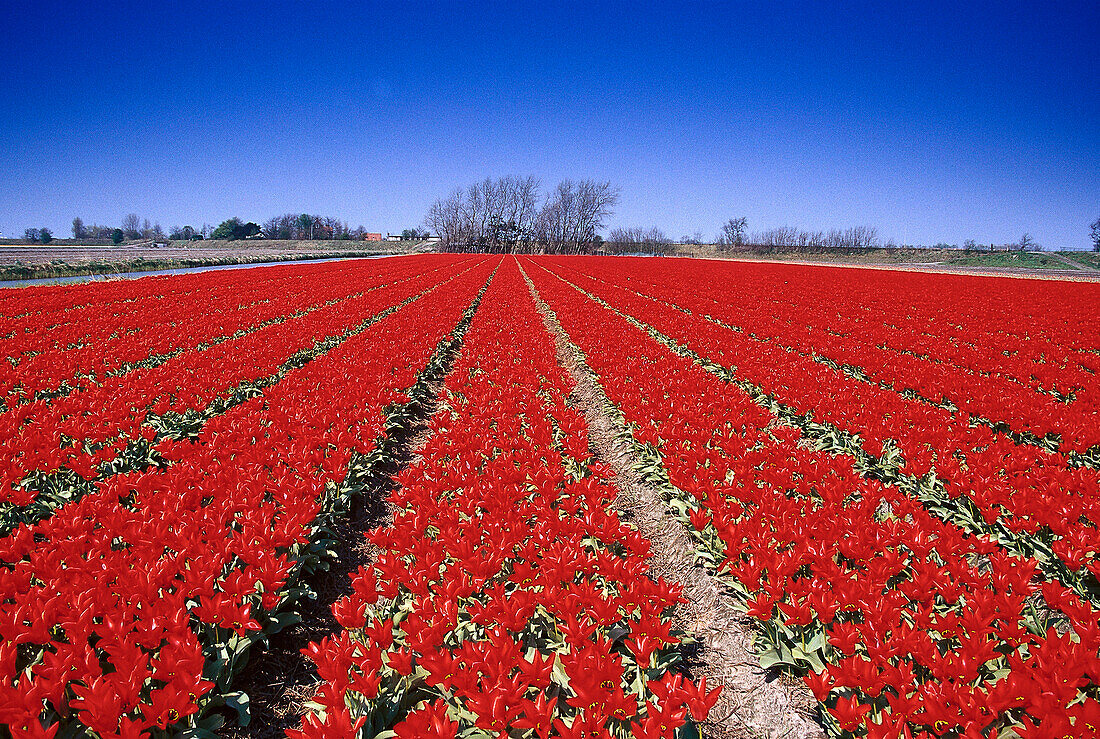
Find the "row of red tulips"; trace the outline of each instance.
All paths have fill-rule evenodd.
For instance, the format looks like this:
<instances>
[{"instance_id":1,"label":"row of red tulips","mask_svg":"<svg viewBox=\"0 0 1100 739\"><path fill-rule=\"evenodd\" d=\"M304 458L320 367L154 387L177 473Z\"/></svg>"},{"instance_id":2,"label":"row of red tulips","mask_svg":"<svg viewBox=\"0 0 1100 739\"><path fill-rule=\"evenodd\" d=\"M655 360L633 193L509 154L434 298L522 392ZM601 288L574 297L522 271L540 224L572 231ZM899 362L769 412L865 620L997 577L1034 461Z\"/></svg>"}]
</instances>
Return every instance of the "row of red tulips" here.
<instances>
[{"instance_id":1,"label":"row of red tulips","mask_svg":"<svg viewBox=\"0 0 1100 739\"><path fill-rule=\"evenodd\" d=\"M1098 289L1095 284L1075 284L1068 290L1065 282L859 270L760 265L758 274L776 282L787 281L789 290L782 297L780 305L796 311L827 305L847 294L854 297L842 302L861 306L860 310L835 312L829 316L832 330L853 335L869 331L877 343L884 343L900 351L933 356L938 362L977 369L1020 381L1032 387L1068 395L1078 386L1086 386L1095 400L1097 363L1095 303ZM746 272L750 267L715 267L728 274L733 270L752 281Z\"/></svg>"},{"instance_id":2,"label":"row of red tulips","mask_svg":"<svg viewBox=\"0 0 1100 739\"><path fill-rule=\"evenodd\" d=\"M228 270L221 269L169 275L145 275L140 283L134 280L112 280L38 285L24 289L0 291L0 312L9 319L40 313L64 317L71 311L78 311L90 306L106 307L113 304L130 302L147 297L155 298L190 293L212 276L211 272L223 273ZM277 278L311 269L326 269L325 265L314 263L305 266L284 264L272 265L271 277ZM222 276L233 278L233 271L229 270L230 274Z\"/></svg>"},{"instance_id":3,"label":"row of red tulips","mask_svg":"<svg viewBox=\"0 0 1100 739\"><path fill-rule=\"evenodd\" d=\"M135 736L216 726L219 716L206 714L219 705L244 703L232 690L232 679L246 660L253 644L292 621L295 601L307 594L303 577L326 557L325 525L345 508L364 469L378 462L388 409L407 400L422 368L438 366L428 360L488 278L492 265L484 262L452 281L448 292L437 291L390 315L283 378L264 393L205 423L197 440L162 440L157 449L171 463L164 469L115 475L97 484L98 489L37 525L20 527L0 544L0 720L16 736L94 735L100 737Z\"/></svg>"},{"instance_id":4,"label":"row of red tulips","mask_svg":"<svg viewBox=\"0 0 1100 739\"><path fill-rule=\"evenodd\" d=\"M138 369L119 377L113 377L65 397L29 404L0 416L0 447L6 460L0 472L0 505L26 506L44 486L42 477L66 468L89 480L99 476L133 440L161 438L174 418L211 415L274 381L298 360L323 349L333 341L358 330L382 312L435 286L455 273L451 270L391 277L389 283L352 296L314 305L297 315L212 346L192 348L155 367ZM356 280L348 279L347 284L334 288L341 294L353 289Z\"/></svg>"},{"instance_id":5,"label":"row of red tulips","mask_svg":"<svg viewBox=\"0 0 1100 739\"><path fill-rule=\"evenodd\" d=\"M387 262L381 270L365 270L362 262L346 263L324 270L262 272L262 279L244 281L240 271L205 272L178 280L190 289L165 289L161 295L154 292L156 283L130 288L132 299L53 312L35 312L16 319L0 319L0 335L6 334L9 362L0 368L0 396L9 407L39 397L49 397L96 384L136 366L147 365L193 347L221 340L267 322L282 320L298 312L386 283L393 272L395 277L416 272L400 262ZM24 290L31 302L38 287Z\"/></svg>"},{"instance_id":6,"label":"row of red tulips","mask_svg":"<svg viewBox=\"0 0 1100 739\"><path fill-rule=\"evenodd\" d=\"M208 290L195 290L169 300L166 305L151 307L137 299L106 308L89 308L57 338L46 328L51 316L37 316L28 328L24 341L39 340L23 354L13 345L3 385L6 389L5 410L35 400L64 396L140 368L155 367L188 350L200 349L226 342L274 323L293 318L346 298L429 270L448 268L449 260L425 256L381 262L355 261L336 265L330 273L309 273L259 279L232 287L243 281L241 271L218 273L224 276ZM43 329L44 339L34 332L35 322Z\"/></svg>"},{"instance_id":7,"label":"row of red tulips","mask_svg":"<svg viewBox=\"0 0 1100 739\"><path fill-rule=\"evenodd\" d=\"M746 612L759 620L761 659L799 672L822 705L825 726L846 734L886 737L906 735L996 737L1092 736L1100 724L1100 629L1097 611L1056 582L1043 581L1034 561L1010 556L991 539L971 536L929 515L922 505L893 487L856 475L851 457L806 449L801 429L783 425L737 386L722 381L535 266L531 276L611 398L630 423L641 454L659 462L667 478L649 473L666 490L671 508L694 533L701 553L743 598Z\"/></svg>"},{"instance_id":8,"label":"row of red tulips","mask_svg":"<svg viewBox=\"0 0 1100 739\"><path fill-rule=\"evenodd\" d=\"M936 493L948 516L979 531L994 534L1016 550L1039 558L1080 594L1092 594L1100 567L1097 525L1100 520L1100 473L1092 469L1071 467L1063 455L1031 445L1019 445L985 427L968 425L945 410L854 380L846 374L771 343L755 341L738 332L600 280L587 279L570 272L578 284L632 316L644 317L645 323L711 361L732 369L736 376L800 416L849 436L835 443L838 450L871 453L882 473L909 475Z\"/></svg>"},{"instance_id":9,"label":"row of red tulips","mask_svg":"<svg viewBox=\"0 0 1100 739\"><path fill-rule=\"evenodd\" d=\"M398 737L578 737L599 736L672 737L690 717L703 719L718 695L669 671L677 657L669 612L679 598L679 589L645 575L649 543L615 516L608 470L590 456L584 419L566 402L573 384L555 360L554 347L514 261L508 260L490 286L440 398L443 405L430 421L431 435L418 460L399 475L400 490L391 497L393 523L367 536L380 552L372 565L356 573L353 593L332 608L344 630L305 650L325 680L297 737L372 736L391 728Z\"/></svg>"},{"instance_id":10,"label":"row of red tulips","mask_svg":"<svg viewBox=\"0 0 1100 739\"><path fill-rule=\"evenodd\" d=\"M1040 328L1079 319L1082 342L1091 335L1093 350L1100 328L1096 318L1081 309L1100 297L1100 291L1088 284L1070 292L1081 316L1065 316L1065 298L1038 305L1043 314L1034 334L1019 338L1041 361L1024 363L1020 370L1010 374L996 368L1006 355L1019 360L1023 350L1005 337L983 336L984 321L966 324L966 316L954 315L949 325L952 330L948 336L928 334L942 324L919 314L939 309L943 291L958 279L981 286L988 280L970 277L942 279L901 317L870 307L882 292L894 292L909 279L877 280L860 270L858 292L849 284L830 282L829 310L814 309L820 296L788 285L769 299L757 300L765 284L724 280L717 276L726 267L710 267L717 279L694 283L689 266L678 264L657 268L645 262L632 264L625 280L622 267L598 261L583 263L582 271L670 302L699 315L712 316L763 341L780 343L800 352L843 365L873 381L941 403L1019 432L1050 440L1062 450L1084 452L1100 442L1100 357L1093 351L1074 349ZM1033 283L1003 280L1017 291L1011 304L1038 303ZM806 268L772 265L769 274L791 278L805 277ZM1040 295L1051 290L1040 285ZM1062 388L1055 394L1047 388Z\"/></svg>"},{"instance_id":11,"label":"row of red tulips","mask_svg":"<svg viewBox=\"0 0 1100 739\"><path fill-rule=\"evenodd\" d=\"M237 281L235 274L203 272L189 275L149 277L140 283L128 280L61 285L41 285L19 290L0 290L1 335L5 338L22 337L32 347L50 346L53 342L50 333L56 329L78 323L90 316L112 313L123 319L132 312L128 306L141 302L146 310L158 308L163 301L190 300L197 290L224 291ZM271 279L282 280L296 272L285 268L272 275Z\"/></svg>"}]
</instances>

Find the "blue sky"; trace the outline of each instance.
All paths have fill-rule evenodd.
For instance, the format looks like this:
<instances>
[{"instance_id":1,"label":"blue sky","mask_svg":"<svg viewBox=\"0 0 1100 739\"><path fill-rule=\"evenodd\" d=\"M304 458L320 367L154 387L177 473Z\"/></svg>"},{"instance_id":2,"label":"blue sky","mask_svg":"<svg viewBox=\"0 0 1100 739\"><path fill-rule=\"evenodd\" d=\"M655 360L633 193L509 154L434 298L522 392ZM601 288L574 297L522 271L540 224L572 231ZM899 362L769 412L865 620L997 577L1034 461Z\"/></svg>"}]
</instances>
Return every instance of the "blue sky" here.
<instances>
[{"instance_id":1,"label":"blue sky","mask_svg":"<svg viewBox=\"0 0 1100 739\"><path fill-rule=\"evenodd\" d=\"M700 231L710 238L728 217L745 215L752 230L788 225L814 229L873 224L883 237L906 243L1008 242L1026 232L1047 248L1086 248L1089 225L1100 213L1100 3L1077 3L465 3L81 3L4 1L4 67L0 74L0 227L4 237L41 225L67 236L72 217L113 226L131 211L167 226L218 222L233 215L257 222L285 212L317 212L385 232L419 224L432 200L484 176L536 175L548 189L562 177L608 179L622 187L622 200L611 225L660 227L673 237Z\"/></svg>"}]
</instances>

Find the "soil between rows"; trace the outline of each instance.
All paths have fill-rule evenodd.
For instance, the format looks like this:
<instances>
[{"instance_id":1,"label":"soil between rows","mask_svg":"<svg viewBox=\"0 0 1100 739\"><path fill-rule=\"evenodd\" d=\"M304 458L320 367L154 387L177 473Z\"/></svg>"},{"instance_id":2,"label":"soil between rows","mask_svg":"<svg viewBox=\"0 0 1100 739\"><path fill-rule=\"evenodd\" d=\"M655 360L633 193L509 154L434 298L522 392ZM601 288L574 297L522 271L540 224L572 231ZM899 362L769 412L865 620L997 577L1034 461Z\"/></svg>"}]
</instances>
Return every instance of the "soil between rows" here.
<instances>
[{"instance_id":1,"label":"soil between rows","mask_svg":"<svg viewBox=\"0 0 1100 739\"><path fill-rule=\"evenodd\" d=\"M374 556L362 533L384 523L384 515L373 506L362 506L352 517L342 519L331 529L338 543L334 550L337 556L331 563L330 569L319 573L310 583L318 597L299 608L302 621L272 637L268 647L253 657L233 687L249 695L251 719L249 726L241 728L229 714L220 735L229 739L261 738L283 738L287 730L298 727L305 703L312 696L320 682L313 665L300 653L306 646L338 631L340 627L331 613L331 604L351 593L350 576L358 567L368 565ZM377 500L372 492L371 504ZM380 492L377 501L384 497Z\"/></svg>"},{"instance_id":2,"label":"soil between rows","mask_svg":"<svg viewBox=\"0 0 1100 739\"><path fill-rule=\"evenodd\" d=\"M430 437L428 422L436 411L443 381L439 380L430 386L432 400L414 418L410 430L396 439L396 462L376 472L367 491L358 497L350 515L339 519L331 529L336 542L332 549L336 555L328 570L315 572L308 582L318 596L298 606L302 621L272 637L269 646L251 660L234 685L234 689L246 692L250 696L251 720L249 727L241 727L230 719L218 734L228 739L282 739L288 729L297 728L306 705L321 683L314 666L301 652L310 642L317 642L342 630L331 611L332 604L351 593L352 574L361 567L370 567L378 553L375 547L364 539L365 532L392 524L392 510L386 499L398 488L393 479L402 469L413 462Z\"/></svg>"},{"instance_id":3,"label":"soil between rows","mask_svg":"<svg viewBox=\"0 0 1100 739\"><path fill-rule=\"evenodd\" d=\"M249 695L250 721L248 727L241 727L231 715L218 734L229 739L284 737L286 731L297 727L309 701L322 683L314 667L301 651L312 642L318 642L342 629L330 610L334 603L352 592L351 573L372 563L378 552L363 536L366 532L392 523L392 509L386 500L397 487L394 477L411 462L430 437L429 423L439 406L440 394L462 346L462 340L485 291L495 275L495 269L465 315L445 341L453 341L441 357L442 366L437 375L421 378L426 392L411 401L412 414L403 429L388 438L391 451L388 462L375 467L362 493L355 498L349 515L338 518L330 528L335 541L331 548L335 555L327 569L314 572L307 580L317 597L295 606L302 621L271 637L267 647L257 652L234 682L234 688ZM425 372L432 372L434 354L425 367Z\"/></svg>"},{"instance_id":4,"label":"soil between rows","mask_svg":"<svg viewBox=\"0 0 1100 739\"><path fill-rule=\"evenodd\" d=\"M751 621L733 607L720 582L692 563L693 545L682 525L669 516L660 492L643 483L635 470L630 451L616 439L614 422L605 409L607 400L549 309L529 281L532 296L556 345L558 361L578 382L570 400L588 422L591 451L615 471L616 506L623 520L637 528L651 543L650 575L683 585L687 603L678 607L674 616L676 627L696 640L685 648L683 670L693 679L706 678L709 686L723 685L723 694L701 729L709 739L748 739L752 737L815 739L824 735L812 716L816 704L802 682L761 668L754 652ZM314 668L300 650L341 630L331 611L331 605L351 592L351 576L358 568L371 565L377 553L364 539L363 533L392 523L392 511L385 500L397 487L392 477L414 460L430 437L428 423L438 408L445 376L431 385L431 402L423 406L410 431L397 440L397 462L376 474L366 493L358 498L356 507L331 528L336 542L330 568L313 574L309 583L318 596L298 606L302 621L272 637L268 647L255 655L233 686L250 696L251 723L243 728L229 718L219 734L227 739L275 739L298 726L306 705L321 683Z\"/></svg>"},{"instance_id":5,"label":"soil between rows","mask_svg":"<svg viewBox=\"0 0 1100 739\"><path fill-rule=\"evenodd\" d=\"M613 468L619 494L616 505L623 520L635 526L651 544L650 575L683 585L686 604L677 607L674 617L677 627L697 641L684 653L686 670L694 680L705 676L709 687L723 685L723 693L702 728L704 736L714 739L739 739L753 737L808 739L824 736L820 727L812 717L816 703L802 681L762 669L753 649L752 621L734 607L720 582L692 562L694 547L682 525L671 517L659 491L642 482L630 450L616 438L615 422L605 409L610 403L549 307L539 296L536 288L524 272L536 304L556 344L559 363L571 374L577 384L571 398L588 422L590 444L597 457Z\"/></svg>"}]
</instances>

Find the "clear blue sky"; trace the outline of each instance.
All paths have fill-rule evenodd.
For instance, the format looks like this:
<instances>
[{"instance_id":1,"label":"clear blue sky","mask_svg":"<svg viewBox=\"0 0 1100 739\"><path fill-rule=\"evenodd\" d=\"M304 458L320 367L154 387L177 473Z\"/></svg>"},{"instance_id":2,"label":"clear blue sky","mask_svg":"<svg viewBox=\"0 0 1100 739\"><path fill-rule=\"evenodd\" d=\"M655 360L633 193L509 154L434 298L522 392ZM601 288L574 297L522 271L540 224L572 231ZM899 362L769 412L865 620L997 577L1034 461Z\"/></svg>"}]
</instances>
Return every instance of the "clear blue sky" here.
<instances>
[{"instance_id":1,"label":"clear blue sky","mask_svg":"<svg viewBox=\"0 0 1100 739\"><path fill-rule=\"evenodd\" d=\"M1026 231L1047 248L1086 248L1089 223L1100 216L1100 3L806 3L306 3L4 2L4 62L0 77L0 227L5 237L41 225L67 236L72 217L114 226L130 211L168 226L305 211L336 216L371 230L394 231L420 223L430 201L484 176L537 175L549 187L563 177L610 179L624 194L612 225L658 226L675 238L699 230L710 238L729 216L747 215L750 230L789 225L818 229L865 224L902 243L1011 241Z\"/></svg>"}]
</instances>

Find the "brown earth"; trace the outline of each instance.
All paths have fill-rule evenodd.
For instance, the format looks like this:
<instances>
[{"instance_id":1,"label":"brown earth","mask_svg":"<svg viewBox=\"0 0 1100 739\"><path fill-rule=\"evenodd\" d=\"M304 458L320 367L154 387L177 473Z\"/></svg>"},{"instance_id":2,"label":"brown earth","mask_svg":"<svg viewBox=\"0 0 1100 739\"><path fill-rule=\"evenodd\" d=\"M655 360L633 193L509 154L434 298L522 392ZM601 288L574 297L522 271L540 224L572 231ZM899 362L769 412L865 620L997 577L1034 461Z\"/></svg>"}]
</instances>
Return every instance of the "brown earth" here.
<instances>
[{"instance_id":1,"label":"brown earth","mask_svg":"<svg viewBox=\"0 0 1100 739\"><path fill-rule=\"evenodd\" d=\"M705 676L709 687L720 685L724 690L702 727L703 735L712 739L745 739L756 737L807 739L822 737L823 731L812 718L815 702L803 682L764 671L754 653L751 620L736 609L721 583L693 561L694 546L683 526L669 515L661 493L641 480L631 450L616 437L615 422L606 410L610 403L547 304L541 300L532 282L527 283L557 346L559 361L578 382L571 399L588 421L590 439L597 456L613 468L619 495L616 504L624 521L636 527L651 544L650 575L681 584L687 603L678 606L674 617L677 627L696 641L685 655L687 672L694 680Z\"/></svg>"}]
</instances>

